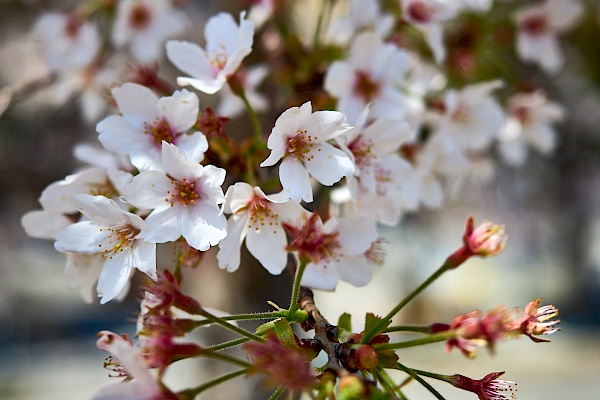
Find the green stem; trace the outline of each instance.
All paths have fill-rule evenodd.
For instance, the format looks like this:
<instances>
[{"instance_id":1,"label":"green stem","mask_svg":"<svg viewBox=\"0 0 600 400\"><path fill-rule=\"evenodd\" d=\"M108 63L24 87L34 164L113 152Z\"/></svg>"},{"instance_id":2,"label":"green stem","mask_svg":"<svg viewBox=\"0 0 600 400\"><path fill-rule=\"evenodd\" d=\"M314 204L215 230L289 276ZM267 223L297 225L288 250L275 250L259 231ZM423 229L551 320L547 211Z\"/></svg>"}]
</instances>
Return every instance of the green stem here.
<instances>
[{"instance_id":1,"label":"green stem","mask_svg":"<svg viewBox=\"0 0 600 400\"><path fill-rule=\"evenodd\" d=\"M373 345L376 349L381 350L389 350L405 348L413 347L444 341L448 339L456 337L456 331L452 330L434 334L422 338L396 343L392 343L377 345Z\"/></svg>"},{"instance_id":2,"label":"green stem","mask_svg":"<svg viewBox=\"0 0 600 400\"><path fill-rule=\"evenodd\" d=\"M212 351L204 351L200 353L200 356L228 362L245 368L249 368L253 365L246 361L223 353L219 353Z\"/></svg>"},{"instance_id":3,"label":"green stem","mask_svg":"<svg viewBox=\"0 0 600 400\"><path fill-rule=\"evenodd\" d=\"M445 398L430 385L417 374L416 372L409 368L399 363L398 362L396 368L405 372L417 381L433 394L438 400L445 400Z\"/></svg>"},{"instance_id":4,"label":"green stem","mask_svg":"<svg viewBox=\"0 0 600 400\"><path fill-rule=\"evenodd\" d=\"M360 343L365 344L378 334L382 332L389 324L394 316L415 297L419 294L444 273L449 269L448 264L444 263L439 269L434 272L431 276L400 302L382 319L371 328L363 337Z\"/></svg>"},{"instance_id":5,"label":"green stem","mask_svg":"<svg viewBox=\"0 0 600 400\"><path fill-rule=\"evenodd\" d=\"M326 11L326 8L329 2L327 0L323 0L325 1L322 1L322 5L319 16L318 17L317 24L313 38L312 45L312 49L314 50L317 48L322 30L323 23Z\"/></svg>"},{"instance_id":6,"label":"green stem","mask_svg":"<svg viewBox=\"0 0 600 400\"><path fill-rule=\"evenodd\" d=\"M259 144L262 140L262 130L260 121L254 109L247 98L245 91L242 90L237 93L240 98L243 102L247 110L251 120L253 126L255 138Z\"/></svg>"},{"instance_id":7,"label":"green stem","mask_svg":"<svg viewBox=\"0 0 600 400\"><path fill-rule=\"evenodd\" d=\"M283 393L285 389L283 386L279 386L276 391L269 397L269 400L275 400L279 398Z\"/></svg>"},{"instance_id":8,"label":"green stem","mask_svg":"<svg viewBox=\"0 0 600 400\"><path fill-rule=\"evenodd\" d=\"M181 271L182 255L182 251L178 249L176 256L176 263L174 269L174 273L173 271L174 276L179 284L181 281L181 276L182 278Z\"/></svg>"},{"instance_id":9,"label":"green stem","mask_svg":"<svg viewBox=\"0 0 600 400\"><path fill-rule=\"evenodd\" d=\"M391 326L386 328L383 332L384 333L397 332L411 332L429 334L430 332L430 327L428 326L418 326L402 325L398 325L396 326Z\"/></svg>"},{"instance_id":10,"label":"green stem","mask_svg":"<svg viewBox=\"0 0 600 400\"><path fill-rule=\"evenodd\" d=\"M448 383L452 383L452 377L447 375L433 373L431 372L411 368L412 371L419 375L446 382Z\"/></svg>"},{"instance_id":11,"label":"green stem","mask_svg":"<svg viewBox=\"0 0 600 400\"><path fill-rule=\"evenodd\" d=\"M400 399L405 400L406 400L406 397L401 390L399 385L396 385L395 383L389 375L384 369L376 369L377 373L380 379L379 380L386 383L392 393L394 393L398 395Z\"/></svg>"},{"instance_id":12,"label":"green stem","mask_svg":"<svg viewBox=\"0 0 600 400\"><path fill-rule=\"evenodd\" d=\"M236 326L228 322L221 318L217 317L203 309L202 309L197 313L203 316L213 323L220 325L249 339L249 340L253 340L259 342L264 342L265 339L250 332Z\"/></svg>"},{"instance_id":13,"label":"green stem","mask_svg":"<svg viewBox=\"0 0 600 400\"><path fill-rule=\"evenodd\" d=\"M254 313L242 314L238 314L221 317L222 320L229 321L235 320L236 321L268 319L274 319L278 318L282 316L280 310L275 312ZM195 325L196 328L212 324L214 322L210 320L203 320L201 321L197 321Z\"/></svg>"},{"instance_id":14,"label":"green stem","mask_svg":"<svg viewBox=\"0 0 600 400\"><path fill-rule=\"evenodd\" d=\"M300 258L300 263L296 271L293 287L291 298L290 306L289 310L291 316L298 310L298 298L300 287L301 278L308 263L308 260L303 257Z\"/></svg>"},{"instance_id":15,"label":"green stem","mask_svg":"<svg viewBox=\"0 0 600 400\"><path fill-rule=\"evenodd\" d=\"M221 376L203 384L195 388L188 389L177 393L177 398L184 400L193 400L196 396L205 391L222 383L246 374L249 370L246 368L226 374Z\"/></svg>"},{"instance_id":16,"label":"green stem","mask_svg":"<svg viewBox=\"0 0 600 400\"><path fill-rule=\"evenodd\" d=\"M206 349L214 352L219 351L230 348L240 345L249 341L249 339L245 337L244 337L215 345L207 347Z\"/></svg>"}]
</instances>

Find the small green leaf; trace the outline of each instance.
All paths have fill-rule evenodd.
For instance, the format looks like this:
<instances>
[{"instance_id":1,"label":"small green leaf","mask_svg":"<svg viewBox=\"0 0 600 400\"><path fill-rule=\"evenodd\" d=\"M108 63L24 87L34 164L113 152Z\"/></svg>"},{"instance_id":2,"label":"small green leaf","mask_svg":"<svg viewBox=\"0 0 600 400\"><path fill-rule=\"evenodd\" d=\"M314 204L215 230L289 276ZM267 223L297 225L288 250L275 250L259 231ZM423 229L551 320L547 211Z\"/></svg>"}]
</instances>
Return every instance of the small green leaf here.
<instances>
[{"instance_id":1,"label":"small green leaf","mask_svg":"<svg viewBox=\"0 0 600 400\"><path fill-rule=\"evenodd\" d=\"M381 321L384 319L380 317L379 317L372 313L367 313L365 317L365 326L364 331L367 332L375 326ZM392 321L388 321L388 322L383 328L382 326L382 330L388 327L391 322Z\"/></svg>"},{"instance_id":2,"label":"small green leaf","mask_svg":"<svg viewBox=\"0 0 600 400\"><path fill-rule=\"evenodd\" d=\"M337 327L347 331L352 331L351 316L351 315L347 313L344 313L339 317Z\"/></svg>"},{"instance_id":3,"label":"small green leaf","mask_svg":"<svg viewBox=\"0 0 600 400\"><path fill-rule=\"evenodd\" d=\"M296 348L298 347L295 338L295 336L289 323L286 319L281 318L274 321L274 330L277 336L280 340L282 344L291 347Z\"/></svg>"}]
</instances>

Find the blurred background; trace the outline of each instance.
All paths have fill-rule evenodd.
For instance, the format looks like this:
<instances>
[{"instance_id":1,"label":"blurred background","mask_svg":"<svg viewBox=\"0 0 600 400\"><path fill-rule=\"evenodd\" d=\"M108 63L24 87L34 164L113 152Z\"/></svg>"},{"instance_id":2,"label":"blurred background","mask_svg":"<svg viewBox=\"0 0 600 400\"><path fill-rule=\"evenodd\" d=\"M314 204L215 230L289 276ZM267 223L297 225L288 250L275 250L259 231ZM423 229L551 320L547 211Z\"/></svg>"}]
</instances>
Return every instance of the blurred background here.
<instances>
[{"instance_id":1,"label":"blurred background","mask_svg":"<svg viewBox=\"0 0 600 400\"><path fill-rule=\"evenodd\" d=\"M600 386L600 171L600 51L597 13L588 13L562 44L568 63L556 78L537 77L554 100L564 105L569 115L558 127L560 138L556 153L543 159L533 153L524 167L517 169L497 165L492 178L482 183L476 171L440 210L426 210L406 217L397 228L381 228L388 241L386 265L377 267L373 283L362 289L341 284L337 293L317 293L316 301L323 314L332 322L347 310L359 331L365 311L383 314L438 267L459 245L466 216L473 214L477 223L486 218L505 225L510 238L502 255L489 259L475 259L433 285L399 316L398 322L413 323L448 322L456 315L475 309L488 310L499 304L522 307L537 296L559 308L562 331L551 336L552 343L535 344L526 338L499 344L496 357L482 351L474 361L455 353L447 354L439 344L400 353L407 366L480 378L492 371L507 371L505 378L519 383L518 398L530 400L543 399L596 398ZM56 92L44 82L45 64L29 33L42 11L70 11L78 2L65 0L0 0L0 88L36 83L20 98L14 99L0 118L0 337L0 399L86 399L110 380L102 364L106 354L95 348L96 332L105 329L133 334L141 280L137 275L128 298L121 303L87 304L64 284L64 256L55 251L51 242L28 238L19 223L24 212L39 208L38 197L46 185L63 178L78 166L71 153L74 143L97 140L94 125L82 119L76 97L56 105ZM251 265L231 275L221 270L208 258L190 274L194 283L185 288L204 304L232 312L267 311L267 299L287 306L291 277L270 277L260 266ZM189 37L198 40L205 22L224 2L198 1L185 4L193 25ZM222 392L209 392L201 398L253 398L256 381L241 378ZM170 371L175 386L193 382L205 364L183 363ZM449 399L467 398L464 393L434 384ZM415 384L405 391L418 399L433 398ZM309 1L305 13L320 9L317 1ZM211 328L201 334L207 340L220 332ZM226 8L236 11L243 3L233 0ZM214 100L201 97L201 107ZM165 65L166 75L175 73ZM217 372L211 363L209 374ZM592 1L584 3L593 10ZM236 124L248 124L243 118Z\"/></svg>"}]
</instances>

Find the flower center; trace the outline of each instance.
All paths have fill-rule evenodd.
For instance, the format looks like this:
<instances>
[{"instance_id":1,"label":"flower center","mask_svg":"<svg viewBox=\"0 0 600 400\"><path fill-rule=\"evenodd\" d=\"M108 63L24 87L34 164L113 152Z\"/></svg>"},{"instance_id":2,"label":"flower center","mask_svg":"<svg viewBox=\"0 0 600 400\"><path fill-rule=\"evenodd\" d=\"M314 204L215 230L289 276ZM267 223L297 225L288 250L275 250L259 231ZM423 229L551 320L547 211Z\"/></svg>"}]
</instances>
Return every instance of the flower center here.
<instances>
[{"instance_id":1,"label":"flower center","mask_svg":"<svg viewBox=\"0 0 600 400\"><path fill-rule=\"evenodd\" d=\"M273 211L269 205L269 201L261 197L254 196L249 205L249 215L248 228L252 229L253 228L257 231L268 226L279 225L278 219L278 214Z\"/></svg>"},{"instance_id":2,"label":"flower center","mask_svg":"<svg viewBox=\"0 0 600 400\"><path fill-rule=\"evenodd\" d=\"M543 35L547 30L548 26L547 22L547 18L543 15L533 15L523 20L521 25L523 30L527 33L533 36Z\"/></svg>"},{"instance_id":3,"label":"flower center","mask_svg":"<svg viewBox=\"0 0 600 400\"><path fill-rule=\"evenodd\" d=\"M469 107L463 104L459 104L452 113L450 117L452 121L456 122L458 124L467 125L471 119Z\"/></svg>"},{"instance_id":4,"label":"flower center","mask_svg":"<svg viewBox=\"0 0 600 400\"><path fill-rule=\"evenodd\" d=\"M376 97L379 92L380 87L378 82L372 80L368 73L361 71L357 71L354 86L354 92L358 95L363 98L367 101L371 101Z\"/></svg>"},{"instance_id":5,"label":"flower center","mask_svg":"<svg viewBox=\"0 0 600 400\"><path fill-rule=\"evenodd\" d=\"M100 228L101 231L108 231L107 237L102 243L98 244L102 258L108 258L112 259L113 255L123 251L131 246L135 239L134 239L140 231L139 229L127 224L106 228Z\"/></svg>"},{"instance_id":6,"label":"flower center","mask_svg":"<svg viewBox=\"0 0 600 400\"><path fill-rule=\"evenodd\" d=\"M288 140L288 145L287 149L288 153L294 157L299 160L305 161L309 161L315 157L308 154L314 144L313 141L315 140L312 136L308 135L306 130L300 131L293 137Z\"/></svg>"},{"instance_id":7,"label":"flower center","mask_svg":"<svg viewBox=\"0 0 600 400\"><path fill-rule=\"evenodd\" d=\"M337 249L341 247L337 239L339 235L339 232L327 233L323 232L317 222L320 218L314 213L309 220L300 228L284 224L284 227L292 237L292 241L287 247L287 251L297 251L301 256L305 257L313 263L317 263L322 260L331 258L337 255Z\"/></svg>"},{"instance_id":8,"label":"flower center","mask_svg":"<svg viewBox=\"0 0 600 400\"><path fill-rule=\"evenodd\" d=\"M85 21L81 17L76 14L68 16L64 29L65 35L70 38L74 39L78 36L80 29Z\"/></svg>"},{"instance_id":9,"label":"flower center","mask_svg":"<svg viewBox=\"0 0 600 400\"><path fill-rule=\"evenodd\" d=\"M212 57L209 57L208 52L206 56L209 58L209 64L212 68L215 74L217 74L225 68L228 58L227 53L222 45L222 51L218 51L214 50L212 52Z\"/></svg>"},{"instance_id":10,"label":"flower center","mask_svg":"<svg viewBox=\"0 0 600 400\"><path fill-rule=\"evenodd\" d=\"M383 168L379 167L375 169L376 191L378 196L385 196L387 192L387 188L386 186L392 182L392 174L390 170Z\"/></svg>"},{"instance_id":11,"label":"flower center","mask_svg":"<svg viewBox=\"0 0 600 400\"><path fill-rule=\"evenodd\" d=\"M155 145L162 147L162 141L166 141L168 143L173 143L175 139L181 134L173 131L168 121L164 118L160 119L156 118L154 124L149 124L144 121L144 133L150 135Z\"/></svg>"},{"instance_id":12,"label":"flower center","mask_svg":"<svg viewBox=\"0 0 600 400\"><path fill-rule=\"evenodd\" d=\"M145 5L141 4L137 4L131 9L129 17L129 25L135 30L142 30L148 27L152 18L152 15L149 9Z\"/></svg>"},{"instance_id":13,"label":"flower center","mask_svg":"<svg viewBox=\"0 0 600 400\"><path fill-rule=\"evenodd\" d=\"M425 23L429 22L431 18L433 13L433 9L422 1L414 1L407 7L407 12L410 17L413 21L421 23Z\"/></svg>"},{"instance_id":14,"label":"flower center","mask_svg":"<svg viewBox=\"0 0 600 400\"><path fill-rule=\"evenodd\" d=\"M511 114L515 116L522 125L528 125L532 120L532 116L529 107L521 106L517 106L519 107L516 107L511 110Z\"/></svg>"},{"instance_id":15,"label":"flower center","mask_svg":"<svg viewBox=\"0 0 600 400\"><path fill-rule=\"evenodd\" d=\"M354 156L355 160L355 164L360 168L363 168L372 165L375 156L372 152L373 145L372 141L368 140L361 136L358 136L348 147Z\"/></svg>"},{"instance_id":16,"label":"flower center","mask_svg":"<svg viewBox=\"0 0 600 400\"><path fill-rule=\"evenodd\" d=\"M186 179L179 181L172 178L172 182L174 189L173 191L168 191L170 198L165 199L172 207L176 201L183 206L191 205L195 203L200 197L200 193L196 189L194 181L190 181Z\"/></svg>"}]
</instances>

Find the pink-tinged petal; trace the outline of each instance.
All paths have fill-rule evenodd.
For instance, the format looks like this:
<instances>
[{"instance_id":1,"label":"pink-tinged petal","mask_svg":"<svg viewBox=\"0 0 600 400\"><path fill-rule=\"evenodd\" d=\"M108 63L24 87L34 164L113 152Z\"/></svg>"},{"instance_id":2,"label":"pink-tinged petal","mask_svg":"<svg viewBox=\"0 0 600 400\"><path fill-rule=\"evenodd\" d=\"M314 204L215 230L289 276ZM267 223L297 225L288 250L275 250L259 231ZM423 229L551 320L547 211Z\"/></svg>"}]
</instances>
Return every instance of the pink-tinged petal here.
<instances>
[{"instance_id":1,"label":"pink-tinged petal","mask_svg":"<svg viewBox=\"0 0 600 400\"><path fill-rule=\"evenodd\" d=\"M531 126L528 132L527 139L533 147L542 153L547 154L551 152L556 146L557 139L556 134L550 125L543 123L539 123L534 126Z\"/></svg>"},{"instance_id":2,"label":"pink-tinged petal","mask_svg":"<svg viewBox=\"0 0 600 400\"><path fill-rule=\"evenodd\" d=\"M359 255L361 256L349 257L342 256L336 264L336 268L340 280L347 282L357 287L361 287L366 285L372 280L372 269L366 257Z\"/></svg>"},{"instance_id":3,"label":"pink-tinged petal","mask_svg":"<svg viewBox=\"0 0 600 400\"><path fill-rule=\"evenodd\" d=\"M243 208L248 207L248 205L254 196L255 192L252 187L248 184L244 182L238 182L228 188L225 196L226 200L223 206L223 212L228 213L235 213Z\"/></svg>"},{"instance_id":4,"label":"pink-tinged petal","mask_svg":"<svg viewBox=\"0 0 600 400\"><path fill-rule=\"evenodd\" d=\"M137 239L133 246L131 255L132 259L132 265L139 270L154 280L157 280L156 265L156 244Z\"/></svg>"},{"instance_id":5,"label":"pink-tinged petal","mask_svg":"<svg viewBox=\"0 0 600 400\"><path fill-rule=\"evenodd\" d=\"M308 155L312 158L304 163L306 168L315 179L324 185L330 186L339 181L342 177L352 175L355 170L354 165L348 156L342 151L327 143L321 143L312 147Z\"/></svg>"},{"instance_id":6,"label":"pink-tinged petal","mask_svg":"<svg viewBox=\"0 0 600 400\"><path fill-rule=\"evenodd\" d=\"M149 386L141 382L135 380L130 382L120 382L111 384L103 387L98 390L92 399L93 400L149 400L160 399L162 395L157 385Z\"/></svg>"},{"instance_id":7,"label":"pink-tinged petal","mask_svg":"<svg viewBox=\"0 0 600 400\"><path fill-rule=\"evenodd\" d=\"M313 263L308 263L301 280L301 285L314 289L329 291L333 291L336 287L339 279L336 268L332 265L328 265L324 263L317 265Z\"/></svg>"},{"instance_id":8,"label":"pink-tinged petal","mask_svg":"<svg viewBox=\"0 0 600 400\"><path fill-rule=\"evenodd\" d=\"M214 207L203 202L198 203L200 204L195 205L189 216L185 217L182 215L180 219L182 230L182 235L190 246L202 251L208 250L210 246L217 245L227 234L227 222L225 217L216 206Z\"/></svg>"},{"instance_id":9,"label":"pink-tinged petal","mask_svg":"<svg viewBox=\"0 0 600 400\"><path fill-rule=\"evenodd\" d=\"M137 125L140 121L152 122L157 116L157 108L158 97L153 91L146 87L133 83L125 83L123 86L112 89L113 96L118 105L119 111L123 114L124 118Z\"/></svg>"},{"instance_id":10,"label":"pink-tinged petal","mask_svg":"<svg viewBox=\"0 0 600 400\"><path fill-rule=\"evenodd\" d=\"M422 182L421 191L421 198L424 205L429 208L436 208L440 207L443 201L444 196L442 187L440 182L436 178L432 177L425 177Z\"/></svg>"},{"instance_id":11,"label":"pink-tinged petal","mask_svg":"<svg viewBox=\"0 0 600 400\"><path fill-rule=\"evenodd\" d=\"M81 194L73 197L80 211L96 225L101 226L108 227L123 223L127 223L128 220L125 216L125 210L121 209L114 201L103 196L93 196L86 194Z\"/></svg>"},{"instance_id":12,"label":"pink-tinged petal","mask_svg":"<svg viewBox=\"0 0 600 400\"><path fill-rule=\"evenodd\" d=\"M95 285L101 272L105 260L99 255L90 255L74 253L67 253L67 262L65 268L65 281L67 286L71 289L80 289L82 297L86 303L92 303L94 298L95 290Z\"/></svg>"},{"instance_id":13,"label":"pink-tinged petal","mask_svg":"<svg viewBox=\"0 0 600 400\"><path fill-rule=\"evenodd\" d=\"M130 254L131 249L128 249L123 252L105 258L105 263L99 278L97 288L98 296L101 297L100 303L105 304L113 299L120 294L124 287L128 284L133 266L133 261Z\"/></svg>"},{"instance_id":14,"label":"pink-tinged petal","mask_svg":"<svg viewBox=\"0 0 600 400\"><path fill-rule=\"evenodd\" d=\"M231 14L224 12L223 12L211 17L207 22L204 29L204 34L207 45L212 46L206 50L208 51L223 52L230 56L238 47L238 41L237 32L239 28Z\"/></svg>"},{"instance_id":15,"label":"pink-tinged petal","mask_svg":"<svg viewBox=\"0 0 600 400\"><path fill-rule=\"evenodd\" d=\"M167 57L178 69L192 77L200 78L215 77L209 64L209 56L201 47L194 43L183 41L170 40L166 45Z\"/></svg>"},{"instance_id":16,"label":"pink-tinged petal","mask_svg":"<svg viewBox=\"0 0 600 400\"><path fill-rule=\"evenodd\" d=\"M279 172L280 180L283 187L283 191L288 195L290 199L299 203L302 199L306 202L313 202L313 195L308 172L300 161L292 157L286 157L280 165Z\"/></svg>"},{"instance_id":17,"label":"pink-tinged petal","mask_svg":"<svg viewBox=\"0 0 600 400\"><path fill-rule=\"evenodd\" d=\"M166 118L171 129L175 132L185 132L192 127L196 123L199 111L199 100L197 95L184 89L184 90L175 92L172 96L159 99L157 105L158 112L160 117Z\"/></svg>"},{"instance_id":18,"label":"pink-tinged petal","mask_svg":"<svg viewBox=\"0 0 600 400\"><path fill-rule=\"evenodd\" d=\"M140 238L146 241L154 243L163 243L177 240L182 235L182 229L179 223L179 215L180 211L178 206L174 206L165 209L160 212L153 211L146 219L146 228L142 229L138 236Z\"/></svg>"},{"instance_id":19,"label":"pink-tinged petal","mask_svg":"<svg viewBox=\"0 0 600 400\"><path fill-rule=\"evenodd\" d=\"M61 252L74 252L86 254L93 254L97 253L100 246L106 239L110 233L107 229L103 229L94 224L90 221L83 221L70 225L60 232L57 235L56 241L54 245L56 249Z\"/></svg>"},{"instance_id":20,"label":"pink-tinged petal","mask_svg":"<svg viewBox=\"0 0 600 400\"><path fill-rule=\"evenodd\" d=\"M227 236L219 242L219 251L217 255L218 265L220 269L225 269L229 272L235 271L239 268L240 262L240 251L242 243L246 235L248 216L247 212L240 215L232 215L229 219L227 225Z\"/></svg>"},{"instance_id":21,"label":"pink-tinged petal","mask_svg":"<svg viewBox=\"0 0 600 400\"><path fill-rule=\"evenodd\" d=\"M185 154L186 158L190 161L194 161L198 162L202 161L204 157L204 153L208 150L208 143L205 135L200 132L195 132L191 134L185 134L181 136L177 139L177 145L181 151Z\"/></svg>"},{"instance_id":22,"label":"pink-tinged petal","mask_svg":"<svg viewBox=\"0 0 600 400\"><path fill-rule=\"evenodd\" d=\"M109 151L119 154L128 154L133 149L141 147L146 147L150 142L149 138L144 134L143 120L135 124L122 116L114 115L105 118L97 124L96 129L99 134L99 139L102 145Z\"/></svg>"},{"instance_id":23,"label":"pink-tinged petal","mask_svg":"<svg viewBox=\"0 0 600 400\"><path fill-rule=\"evenodd\" d=\"M158 208L162 209L171 205L168 202L170 199L169 191L173 191L173 185L168 177L164 173L157 171L146 171L141 173L133 178L131 184L127 186L125 197L127 202L141 209L153 209Z\"/></svg>"},{"instance_id":24,"label":"pink-tinged petal","mask_svg":"<svg viewBox=\"0 0 600 400\"><path fill-rule=\"evenodd\" d=\"M58 214L42 210L35 210L25 213L21 219L21 224L25 231L30 237L44 239L55 239L58 233L73 223L72 219L62 214Z\"/></svg>"},{"instance_id":25,"label":"pink-tinged petal","mask_svg":"<svg viewBox=\"0 0 600 400\"><path fill-rule=\"evenodd\" d=\"M337 109L346 115L349 123L354 124L367 104L365 100L362 97L354 95L347 95L349 96L340 97L338 100L338 104Z\"/></svg>"},{"instance_id":26,"label":"pink-tinged petal","mask_svg":"<svg viewBox=\"0 0 600 400\"><path fill-rule=\"evenodd\" d=\"M287 242L285 233L282 227L278 224L267 224L256 229L248 229L246 240L246 246L249 251L262 265L268 272L274 275L279 275L285 269L287 262L287 253L286 249Z\"/></svg>"},{"instance_id":27,"label":"pink-tinged petal","mask_svg":"<svg viewBox=\"0 0 600 400\"><path fill-rule=\"evenodd\" d=\"M317 111L311 114L308 125L305 128L314 139L318 141L326 141L336 137L351 129L351 128L346 122L346 115L340 112L334 111Z\"/></svg>"},{"instance_id":28,"label":"pink-tinged petal","mask_svg":"<svg viewBox=\"0 0 600 400\"><path fill-rule=\"evenodd\" d=\"M325 77L324 86L325 90L331 95L335 97L344 97L352 93L356 77L354 70L349 63L340 61L335 61L329 68Z\"/></svg>"},{"instance_id":29,"label":"pink-tinged petal","mask_svg":"<svg viewBox=\"0 0 600 400\"><path fill-rule=\"evenodd\" d=\"M342 248L343 255L352 256L356 256L364 253L370 248L372 243L377 240L378 236L375 222L367 218L355 217L347 217L345 218L340 218L336 229L339 233L338 240Z\"/></svg>"},{"instance_id":30,"label":"pink-tinged petal","mask_svg":"<svg viewBox=\"0 0 600 400\"><path fill-rule=\"evenodd\" d=\"M148 397L134 397L135 399L154 400L156 395L161 393L142 357L130 341L110 331L103 331L98 334L99 338L96 344L98 348L108 352L118 359L129 375L135 380L133 381L147 387ZM134 382L121 384L124 386L130 385ZM154 396L149 394L154 392Z\"/></svg>"},{"instance_id":31,"label":"pink-tinged petal","mask_svg":"<svg viewBox=\"0 0 600 400\"><path fill-rule=\"evenodd\" d=\"M271 208L277 215L278 220L282 222L286 222L293 225L297 225L296 222L299 221L305 221L309 219L310 213L305 209L298 203L292 200L280 204L274 203L270 205Z\"/></svg>"}]
</instances>

